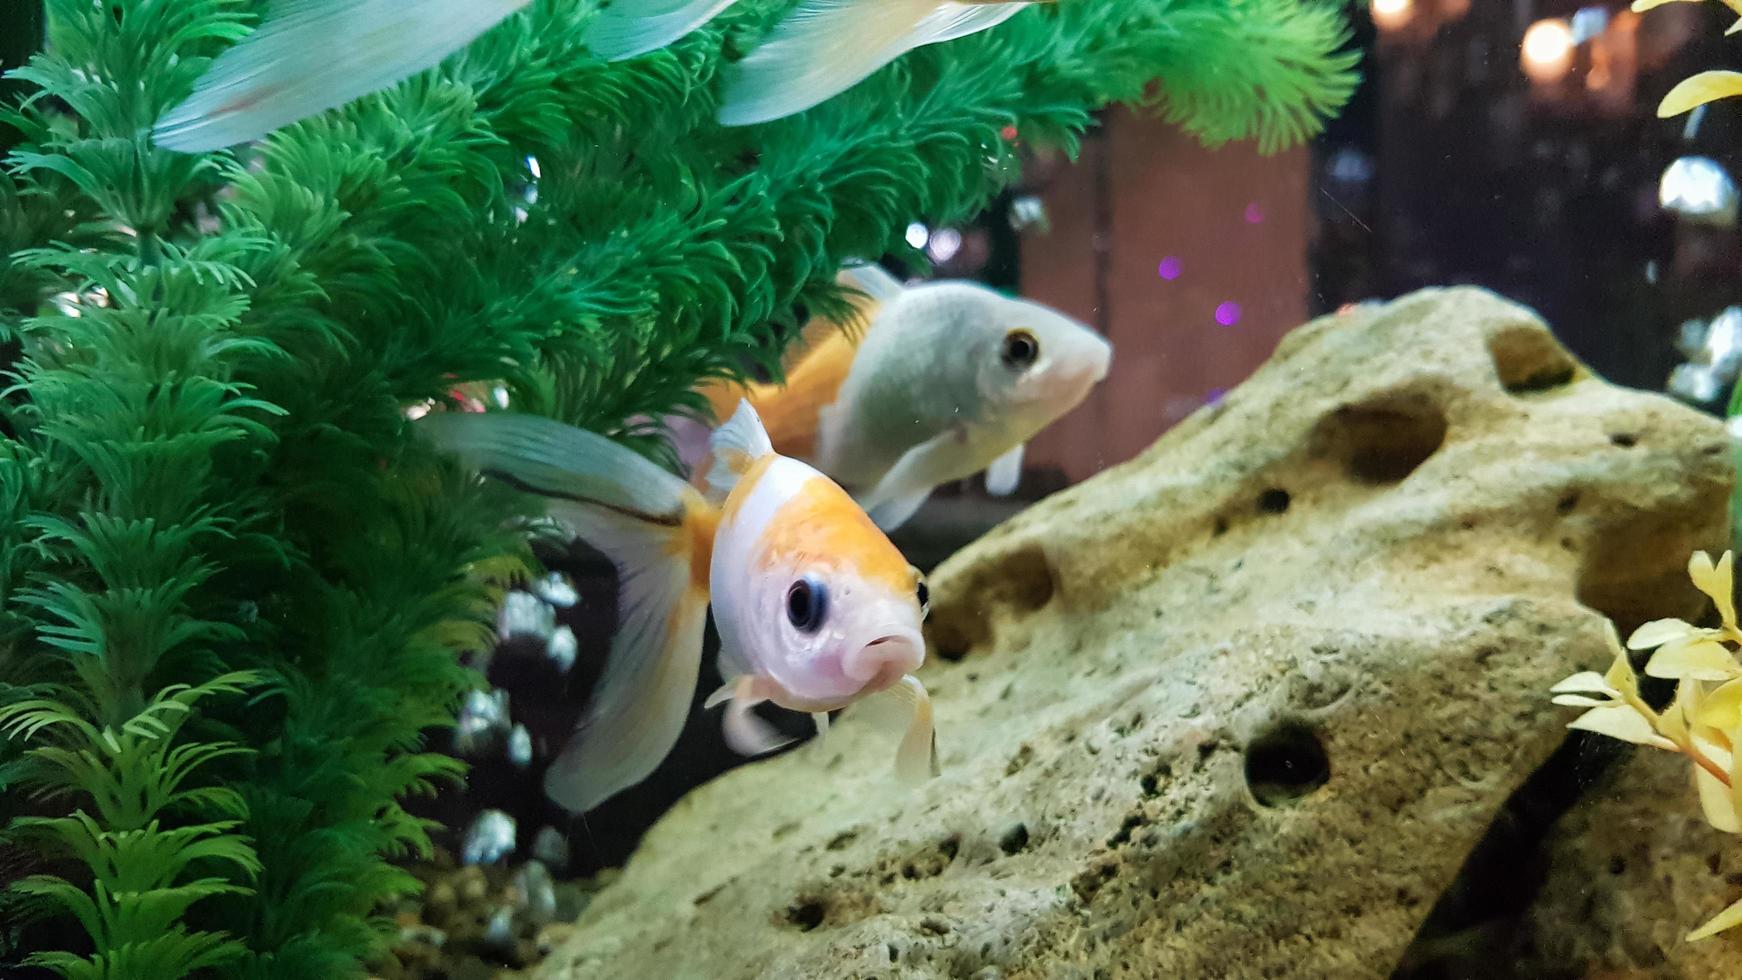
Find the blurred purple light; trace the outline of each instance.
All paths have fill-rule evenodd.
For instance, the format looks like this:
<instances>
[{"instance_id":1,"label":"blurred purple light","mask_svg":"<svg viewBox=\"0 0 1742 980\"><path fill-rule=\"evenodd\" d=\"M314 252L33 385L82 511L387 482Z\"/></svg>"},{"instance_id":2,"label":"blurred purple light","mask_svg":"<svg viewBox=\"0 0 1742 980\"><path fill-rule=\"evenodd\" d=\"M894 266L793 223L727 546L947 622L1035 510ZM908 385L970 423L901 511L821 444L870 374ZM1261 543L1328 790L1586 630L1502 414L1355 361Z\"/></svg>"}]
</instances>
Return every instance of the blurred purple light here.
<instances>
[{"instance_id":1,"label":"blurred purple light","mask_svg":"<svg viewBox=\"0 0 1742 980\"><path fill-rule=\"evenodd\" d=\"M1220 388L1214 388L1209 391L1205 402L1210 405L1218 404L1222 400L1226 394L1226 389Z\"/></svg>"},{"instance_id":2,"label":"blurred purple light","mask_svg":"<svg viewBox=\"0 0 1742 980\"><path fill-rule=\"evenodd\" d=\"M1238 323L1242 313L1240 305L1233 301L1227 301L1217 305L1214 316L1217 322L1223 326L1232 326Z\"/></svg>"},{"instance_id":3,"label":"blurred purple light","mask_svg":"<svg viewBox=\"0 0 1742 980\"><path fill-rule=\"evenodd\" d=\"M1158 266L1158 276L1164 280L1171 281L1178 279L1182 272L1182 262L1177 256L1167 256L1162 259Z\"/></svg>"},{"instance_id":4,"label":"blurred purple light","mask_svg":"<svg viewBox=\"0 0 1742 980\"><path fill-rule=\"evenodd\" d=\"M1265 215L1262 207L1256 202L1252 202L1247 205L1244 214L1245 221L1249 224L1258 224L1263 222Z\"/></svg>"}]
</instances>

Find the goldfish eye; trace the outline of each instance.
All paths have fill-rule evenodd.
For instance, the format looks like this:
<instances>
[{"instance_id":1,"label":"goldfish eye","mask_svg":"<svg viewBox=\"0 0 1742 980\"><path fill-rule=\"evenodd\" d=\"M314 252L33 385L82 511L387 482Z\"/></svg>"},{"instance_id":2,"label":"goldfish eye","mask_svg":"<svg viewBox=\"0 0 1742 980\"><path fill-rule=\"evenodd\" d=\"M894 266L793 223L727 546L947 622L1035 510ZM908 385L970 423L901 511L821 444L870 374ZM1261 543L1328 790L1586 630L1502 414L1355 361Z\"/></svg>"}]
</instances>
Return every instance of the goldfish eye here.
<instances>
[{"instance_id":1,"label":"goldfish eye","mask_svg":"<svg viewBox=\"0 0 1742 980\"><path fill-rule=\"evenodd\" d=\"M789 588L786 598L786 611L790 623L801 632L812 633L819 630L827 616L828 608L828 596L826 586L821 582L808 576L795 581Z\"/></svg>"},{"instance_id":2,"label":"goldfish eye","mask_svg":"<svg viewBox=\"0 0 1742 980\"><path fill-rule=\"evenodd\" d=\"M1025 330L1012 330L1005 336L1002 347L1001 356L1004 364L1010 369L1020 371L1031 367L1038 358L1040 351L1039 341L1033 334Z\"/></svg>"}]
</instances>

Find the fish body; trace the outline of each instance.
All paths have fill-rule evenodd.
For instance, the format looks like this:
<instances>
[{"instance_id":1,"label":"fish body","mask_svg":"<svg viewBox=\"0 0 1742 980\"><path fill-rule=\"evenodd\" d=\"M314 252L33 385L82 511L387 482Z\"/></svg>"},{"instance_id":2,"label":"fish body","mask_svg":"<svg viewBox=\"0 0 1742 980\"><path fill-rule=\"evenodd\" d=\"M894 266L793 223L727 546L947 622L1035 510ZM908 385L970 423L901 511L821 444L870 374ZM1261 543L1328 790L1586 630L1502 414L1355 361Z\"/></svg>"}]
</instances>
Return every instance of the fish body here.
<instances>
[{"instance_id":1,"label":"fish body","mask_svg":"<svg viewBox=\"0 0 1742 980\"><path fill-rule=\"evenodd\" d=\"M184 152L205 152L263 137L276 129L391 86L432 67L526 5L531 0L288 0L273 7L258 29L216 58L188 98L161 116L152 133L158 146ZM803 0L748 57L725 66L718 120L727 125L746 125L785 117L828 100L913 48L958 38L999 24L1029 3L1003 0ZM660 49L698 29L735 4L737 0L615 0L589 23L586 41L594 55L612 62Z\"/></svg>"},{"instance_id":2,"label":"fish body","mask_svg":"<svg viewBox=\"0 0 1742 980\"><path fill-rule=\"evenodd\" d=\"M1014 492L1024 444L1034 435L1080 403L1109 370L1112 347L1091 329L1041 304L1006 297L972 282L942 282L906 288L873 265L844 271L842 280L867 295L860 311L868 324L858 336L826 321L806 326L803 355L790 366L784 386L715 384L703 390L718 416L724 416L743 398L767 420L776 450L805 458L855 494L885 530L899 526L938 485L985 471L993 493Z\"/></svg>"},{"instance_id":3,"label":"fish body","mask_svg":"<svg viewBox=\"0 0 1742 980\"><path fill-rule=\"evenodd\" d=\"M417 423L429 439L485 473L543 497L551 517L611 558L620 573L619 626L601 679L576 734L546 774L546 793L569 809L582 813L649 775L679 738L697 680L706 612L711 602L721 641L718 667L726 683L707 703L726 703L725 734L733 749L752 755L783 744L750 709L764 700L818 717L874 694L887 693L909 704L911 719L897 754L898 771L921 778L935 769L931 711L923 686L912 674L923 662L924 581L842 488L805 463L775 453L753 408L746 403L712 436L712 467L697 488L608 439L543 418L505 413L439 413Z\"/></svg>"}]
</instances>

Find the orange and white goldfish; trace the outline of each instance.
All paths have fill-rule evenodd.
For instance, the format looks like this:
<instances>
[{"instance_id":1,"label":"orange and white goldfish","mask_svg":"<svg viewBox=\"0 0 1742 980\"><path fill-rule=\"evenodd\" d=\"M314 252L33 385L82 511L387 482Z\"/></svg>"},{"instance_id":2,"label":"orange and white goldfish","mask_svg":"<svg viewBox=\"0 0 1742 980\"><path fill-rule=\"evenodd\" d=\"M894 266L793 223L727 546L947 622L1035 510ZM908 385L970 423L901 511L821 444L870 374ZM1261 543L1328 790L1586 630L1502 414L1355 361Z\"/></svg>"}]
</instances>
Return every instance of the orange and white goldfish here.
<instances>
[{"instance_id":1,"label":"orange and white goldfish","mask_svg":"<svg viewBox=\"0 0 1742 980\"><path fill-rule=\"evenodd\" d=\"M839 486L806 464L775 453L753 408L746 403L712 436L712 468L700 489L606 438L540 417L503 413L434 413L415 423L435 444L489 475L546 498L548 516L611 558L620 573L619 624L603 674L579 728L546 775L545 792L568 809L582 813L647 777L673 747L683 726L698 678L705 618L711 602L721 642L718 667L726 682L707 704L728 703L723 725L728 744L745 755L768 751L782 743L750 707L764 701L813 715L821 731L830 711L885 691L910 705L910 720L897 755L898 773L919 780L937 771L930 699L914 674L925 658L921 626L927 600L923 578Z\"/></svg>"},{"instance_id":2,"label":"orange and white goldfish","mask_svg":"<svg viewBox=\"0 0 1742 980\"><path fill-rule=\"evenodd\" d=\"M1112 346L1087 327L1039 303L1007 297L975 283L951 281L907 287L873 264L845 269L840 280L868 297L859 310L867 323L857 336L834 323L815 321L805 327L800 358L788 366L785 385L716 383L701 389L719 418L746 398L766 420L775 449L806 460L853 492L883 530L892 530L907 520L939 485L986 470L988 491L1003 496L1017 489L1025 442L1081 402L1109 370Z\"/></svg>"},{"instance_id":3,"label":"orange and white goldfish","mask_svg":"<svg viewBox=\"0 0 1742 980\"><path fill-rule=\"evenodd\" d=\"M271 131L393 85L438 64L532 0L299 0L274 6L257 30L218 56L187 99L164 114L153 129L156 145L183 152L205 152L263 137ZM1029 2L1014 0L803 0L754 53L724 68L725 86L718 118L725 125L743 125L781 118L822 103L915 47L962 37L1001 23ZM592 53L616 61L662 48L709 22L737 0L615 0L590 23L586 39Z\"/></svg>"}]
</instances>

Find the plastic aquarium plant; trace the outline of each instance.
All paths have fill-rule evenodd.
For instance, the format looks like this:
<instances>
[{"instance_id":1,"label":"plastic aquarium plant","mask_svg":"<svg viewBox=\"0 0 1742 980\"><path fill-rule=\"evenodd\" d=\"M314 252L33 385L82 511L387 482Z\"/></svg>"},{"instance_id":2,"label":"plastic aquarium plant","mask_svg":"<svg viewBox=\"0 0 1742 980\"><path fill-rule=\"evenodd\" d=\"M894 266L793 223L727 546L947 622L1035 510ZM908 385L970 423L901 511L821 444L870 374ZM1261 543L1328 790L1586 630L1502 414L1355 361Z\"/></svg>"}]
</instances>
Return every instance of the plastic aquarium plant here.
<instances>
[{"instance_id":1,"label":"plastic aquarium plant","mask_svg":"<svg viewBox=\"0 0 1742 980\"><path fill-rule=\"evenodd\" d=\"M774 368L798 310L839 302L832 276L846 257L899 252L908 222L962 220L1015 176L1019 140L1073 148L1096 107L1141 102L1211 144L1248 138L1271 150L1309 136L1351 93L1353 59L1336 9L1295 0L1074 0L1025 11L994 31L917 51L824 106L777 125L725 131L711 123L720 60L747 49L786 4L751 0L671 49L614 65L591 58L580 39L596 5L588 0L540 0L431 72L233 152L190 157L155 148L145 135L219 51L249 30L263 4L232 0L47 0L47 47L10 77L18 88L0 122L0 570L0 883L8 884L0 938L27 943L32 962L80 979L356 977L392 930L376 911L416 885L393 861L427 850L430 829L400 803L462 770L422 745L472 682L456 654L484 639L499 588L528 567L526 501L461 475L411 438L406 412L478 382L504 385L517 406L657 449L660 433L628 421L691 408L698 380Z\"/></svg>"},{"instance_id":2,"label":"plastic aquarium plant","mask_svg":"<svg viewBox=\"0 0 1742 980\"><path fill-rule=\"evenodd\" d=\"M1716 564L1702 551L1691 558L1688 573L1697 588L1712 599L1720 614L1720 627L1700 628L1678 619L1657 620L1641 626L1627 641L1629 650L1653 650L1644 670L1648 676L1676 681L1675 699L1661 711L1653 710L1640 695L1636 673L1611 626L1607 633L1615 660L1606 673L1586 672L1573 675L1554 686L1554 703L1589 708L1568 726L1683 754L1691 761L1703 813L1711 825L1730 834L1742 833L1742 735L1742 663L1736 658L1742 644L1733 597L1734 554L1727 551ZM1688 935L1689 940L1703 939L1742 924L1742 901L1737 902Z\"/></svg>"}]
</instances>

